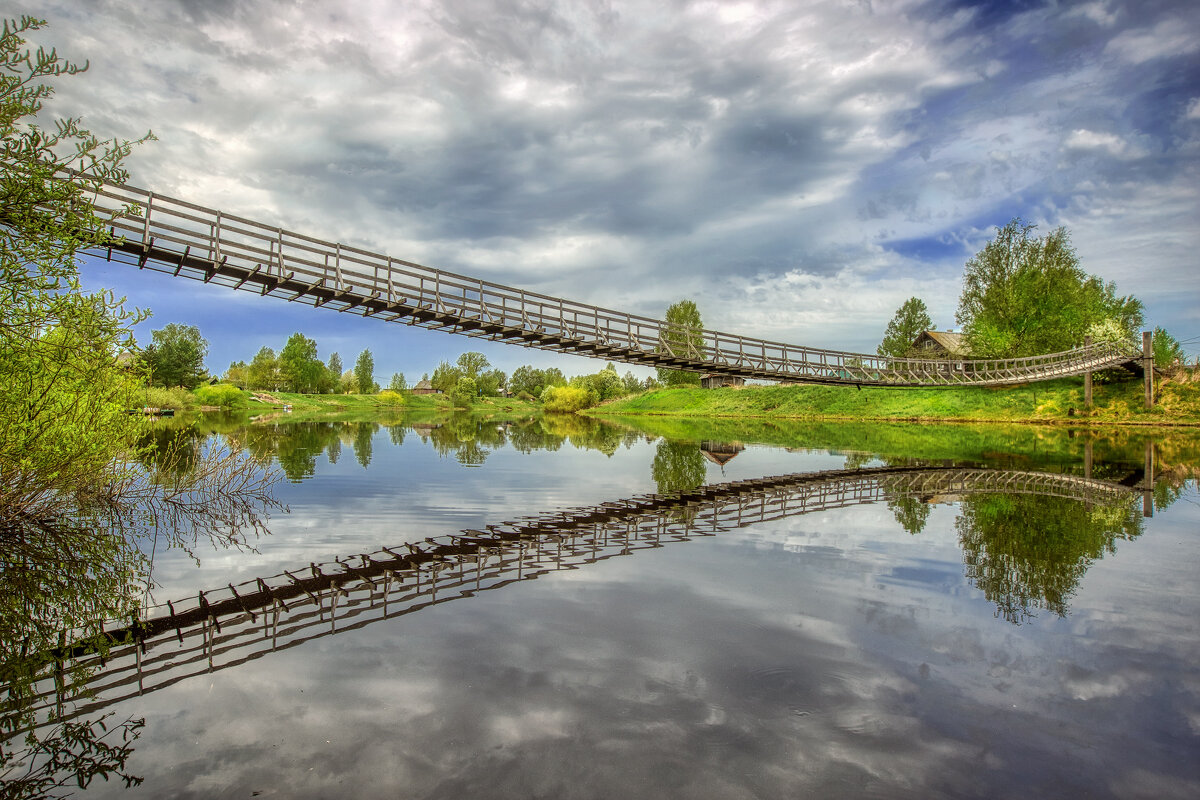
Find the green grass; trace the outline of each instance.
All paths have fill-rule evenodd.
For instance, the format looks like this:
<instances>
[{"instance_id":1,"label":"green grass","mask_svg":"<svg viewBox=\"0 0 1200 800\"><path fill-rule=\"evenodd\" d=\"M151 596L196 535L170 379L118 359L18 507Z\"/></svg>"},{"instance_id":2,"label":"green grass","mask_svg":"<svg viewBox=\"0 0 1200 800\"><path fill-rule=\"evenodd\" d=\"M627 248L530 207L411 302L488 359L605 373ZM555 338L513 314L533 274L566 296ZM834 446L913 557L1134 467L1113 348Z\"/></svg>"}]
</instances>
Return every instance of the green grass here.
<instances>
[{"instance_id":1,"label":"green grass","mask_svg":"<svg viewBox=\"0 0 1200 800\"><path fill-rule=\"evenodd\" d=\"M434 416L454 411L446 395L415 395L404 393L404 404L393 405L380 401L379 395L351 394L304 394L274 391L271 396L292 407L290 414L273 405L250 401L248 411L259 418L269 418L279 421L367 421L406 415ZM506 398L482 398L474 403L468 411L473 414L519 418L540 412L540 407L535 403Z\"/></svg>"},{"instance_id":2,"label":"green grass","mask_svg":"<svg viewBox=\"0 0 1200 800\"><path fill-rule=\"evenodd\" d=\"M1082 381L1074 378L1057 381L1005 388L899 389L804 385L790 386L754 386L738 389L677 388L656 390L611 402L583 413L600 416L655 415L789 419L988 422L1026 422L1088 424L1200 425L1200 383L1163 381L1158 385L1156 406L1144 410L1141 382L1095 385L1093 411L1084 411Z\"/></svg>"}]
</instances>

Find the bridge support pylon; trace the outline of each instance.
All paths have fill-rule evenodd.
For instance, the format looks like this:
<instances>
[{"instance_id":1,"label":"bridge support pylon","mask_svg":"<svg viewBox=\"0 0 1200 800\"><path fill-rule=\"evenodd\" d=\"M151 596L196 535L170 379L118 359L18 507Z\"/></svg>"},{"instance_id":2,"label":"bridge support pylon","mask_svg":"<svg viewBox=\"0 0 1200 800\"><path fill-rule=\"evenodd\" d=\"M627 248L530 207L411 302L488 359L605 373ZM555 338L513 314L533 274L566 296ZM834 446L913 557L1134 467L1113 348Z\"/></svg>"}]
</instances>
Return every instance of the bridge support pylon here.
<instances>
[{"instance_id":1,"label":"bridge support pylon","mask_svg":"<svg viewBox=\"0 0 1200 800\"><path fill-rule=\"evenodd\" d=\"M1093 407L1093 386L1092 373L1090 370L1084 373L1084 406L1086 410L1090 412ZM1084 341L1085 347L1090 347L1092 343L1092 336L1086 336Z\"/></svg>"},{"instance_id":2,"label":"bridge support pylon","mask_svg":"<svg viewBox=\"0 0 1200 800\"><path fill-rule=\"evenodd\" d=\"M1142 338L1142 361L1144 381L1145 409L1153 408L1153 370L1154 364L1152 344L1152 331L1143 331Z\"/></svg>"}]
</instances>

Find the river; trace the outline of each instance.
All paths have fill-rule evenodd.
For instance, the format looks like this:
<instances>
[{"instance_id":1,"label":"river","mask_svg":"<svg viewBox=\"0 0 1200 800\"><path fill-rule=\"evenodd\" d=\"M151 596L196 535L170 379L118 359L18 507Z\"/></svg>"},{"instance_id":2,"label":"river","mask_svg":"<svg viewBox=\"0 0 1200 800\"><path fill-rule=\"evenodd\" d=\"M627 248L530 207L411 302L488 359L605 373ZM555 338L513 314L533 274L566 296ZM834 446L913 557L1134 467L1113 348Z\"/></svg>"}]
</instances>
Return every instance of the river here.
<instances>
[{"instance_id":1,"label":"river","mask_svg":"<svg viewBox=\"0 0 1200 800\"><path fill-rule=\"evenodd\" d=\"M56 712L79 724L106 715L109 729L127 718L141 724L122 761L142 785L95 779L79 796L357 798L1200 797L1200 645L1198 436L1020 427L714 423L655 420L397 418L380 421L205 420L161 433L196 448L228 440L281 473L266 531L172 542L152 535L137 539L152 586L139 591L158 629L109 620L105 631L134 631L96 656L81 649L66 661L91 694L78 696L45 658L19 711L36 716L35 735L51 741Z\"/></svg>"}]
</instances>

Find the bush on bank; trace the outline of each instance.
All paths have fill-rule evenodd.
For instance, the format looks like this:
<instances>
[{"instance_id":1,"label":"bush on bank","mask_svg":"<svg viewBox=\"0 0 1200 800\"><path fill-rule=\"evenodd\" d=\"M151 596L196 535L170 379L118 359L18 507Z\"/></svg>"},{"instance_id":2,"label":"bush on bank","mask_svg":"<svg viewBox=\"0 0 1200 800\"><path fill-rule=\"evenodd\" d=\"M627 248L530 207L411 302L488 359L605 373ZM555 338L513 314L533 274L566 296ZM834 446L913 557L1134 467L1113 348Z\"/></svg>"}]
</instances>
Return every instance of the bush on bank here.
<instances>
[{"instance_id":1,"label":"bush on bank","mask_svg":"<svg viewBox=\"0 0 1200 800\"><path fill-rule=\"evenodd\" d=\"M247 394L231 384L201 385L193 393L199 404L203 406L214 406L226 409L244 408L248 403Z\"/></svg>"},{"instance_id":2,"label":"bush on bank","mask_svg":"<svg viewBox=\"0 0 1200 800\"><path fill-rule=\"evenodd\" d=\"M555 413L572 413L594 406L599 403L599 399L595 392L584 388L565 386L549 386L542 392L541 401L545 411Z\"/></svg>"}]
</instances>

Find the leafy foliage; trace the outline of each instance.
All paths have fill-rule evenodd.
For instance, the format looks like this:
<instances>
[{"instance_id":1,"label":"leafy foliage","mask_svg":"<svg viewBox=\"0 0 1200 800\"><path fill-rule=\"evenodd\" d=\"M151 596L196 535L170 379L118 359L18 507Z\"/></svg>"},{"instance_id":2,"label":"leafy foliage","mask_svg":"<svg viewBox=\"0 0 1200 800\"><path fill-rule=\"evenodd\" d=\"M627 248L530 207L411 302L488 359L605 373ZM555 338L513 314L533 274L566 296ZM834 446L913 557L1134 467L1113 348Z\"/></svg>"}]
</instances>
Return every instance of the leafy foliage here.
<instances>
[{"instance_id":1,"label":"leafy foliage","mask_svg":"<svg viewBox=\"0 0 1200 800\"><path fill-rule=\"evenodd\" d=\"M590 375L577 376L570 381L570 386L585 389L594 395L597 403L617 398L627 394L626 384L618 374L614 364L608 363L602 370Z\"/></svg>"},{"instance_id":2,"label":"leafy foliage","mask_svg":"<svg viewBox=\"0 0 1200 800\"><path fill-rule=\"evenodd\" d=\"M396 391L389 389L381 392L376 396L376 401L379 405L395 407L402 406L406 403L403 395Z\"/></svg>"},{"instance_id":3,"label":"leafy foliage","mask_svg":"<svg viewBox=\"0 0 1200 800\"><path fill-rule=\"evenodd\" d=\"M358 392L366 394L372 394L377 392L379 388L373 378L374 366L374 359L369 349L364 349L358 356L354 369L354 373L358 386Z\"/></svg>"},{"instance_id":4,"label":"leafy foliage","mask_svg":"<svg viewBox=\"0 0 1200 800\"><path fill-rule=\"evenodd\" d=\"M595 405L600 401L595 393L584 388L571 386L550 386L545 389L540 399L545 411L553 413L572 413Z\"/></svg>"},{"instance_id":5,"label":"leafy foliage","mask_svg":"<svg viewBox=\"0 0 1200 800\"><path fill-rule=\"evenodd\" d=\"M128 176L120 164L133 145L128 142L100 141L73 120L58 120L50 131L33 120L54 90L42 80L79 73L83 69L39 48L35 53L26 48L23 33L41 28L45 22L26 16L18 21L5 21L0 36L0 284L0 449L0 527L28 516L61 514L104 494L126 474L120 457L128 454L142 422L124 413L135 404L141 376L121 358L136 347L130 328L145 315L128 311L109 293L84 294L80 290L76 267L77 251L107 241L109 219L98 216L90 199L102 180L122 181Z\"/></svg>"},{"instance_id":6,"label":"leafy foliage","mask_svg":"<svg viewBox=\"0 0 1200 800\"><path fill-rule=\"evenodd\" d=\"M318 393L326 383L327 370L324 365L317 357L317 342L298 332L291 335L278 357L278 367L285 386L289 391L304 393Z\"/></svg>"},{"instance_id":7,"label":"leafy foliage","mask_svg":"<svg viewBox=\"0 0 1200 800\"><path fill-rule=\"evenodd\" d=\"M1163 328L1157 326L1153 332L1151 344L1155 366L1159 368L1164 369L1176 364L1181 364L1186 360L1186 355L1180 342Z\"/></svg>"},{"instance_id":8,"label":"leafy foliage","mask_svg":"<svg viewBox=\"0 0 1200 800\"><path fill-rule=\"evenodd\" d=\"M913 341L923 332L932 328L933 324L924 301L916 297L911 297L902 304L886 328L883 339L877 350L878 355L901 358L911 354Z\"/></svg>"},{"instance_id":9,"label":"leafy foliage","mask_svg":"<svg viewBox=\"0 0 1200 800\"><path fill-rule=\"evenodd\" d=\"M667 353L680 358L701 358L703 354L703 324L699 310L693 301L684 299L668 307L665 316L665 322L658 347L658 352ZM657 373L659 382L666 386L700 385L700 374L691 371L658 368Z\"/></svg>"},{"instance_id":10,"label":"leafy foliage","mask_svg":"<svg viewBox=\"0 0 1200 800\"><path fill-rule=\"evenodd\" d=\"M564 386L568 383L560 369L554 367L541 369L526 365L514 370L508 382L509 390L515 395L539 399L546 388L552 386Z\"/></svg>"},{"instance_id":11,"label":"leafy foliage","mask_svg":"<svg viewBox=\"0 0 1200 800\"><path fill-rule=\"evenodd\" d=\"M246 394L241 390L230 384L217 384L198 387L194 393L200 404L206 406L216 406L226 409L244 408L248 403Z\"/></svg>"},{"instance_id":12,"label":"leafy foliage","mask_svg":"<svg viewBox=\"0 0 1200 800\"><path fill-rule=\"evenodd\" d=\"M152 332L152 344L143 351L143 358L153 385L166 387L179 386L190 389L196 387L206 373L204 362L208 352L208 344L196 326L189 326L170 322L163 328Z\"/></svg>"},{"instance_id":13,"label":"leafy foliage","mask_svg":"<svg viewBox=\"0 0 1200 800\"><path fill-rule=\"evenodd\" d=\"M262 389L270 391L280 390L284 384L282 373L275 353L272 348L264 346L260 349L246 369L245 378L248 389Z\"/></svg>"},{"instance_id":14,"label":"leafy foliage","mask_svg":"<svg viewBox=\"0 0 1200 800\"><path fill-rule=\"evenodd\" d=\"M478 390L475 379L464 376L458 379L458 380L448 393L448 396L454 406L464 408L469 407L478 395Z\"/></svg>"},{"instance_id":15,"label":"leafy foliage","mask_svg":"<svg viewBox=\"0 0 1200 800\"><path fill-rule=\"evenodd\" d=\"M404 374L398 372L392 374L389 384L389 390L393 392L401 392L409 389Z\"/></svg>"},{"instance_id":16,"label":"leafy foliage","mask_svg":"<svg viewBox=\"0 0 1200 800\"><path fill-rule=\"evenodd\" d=\"M1114 285L1083 272L1065 229L1060 227L1043 237L1032 237L1033 227L1016 218L997 231L995 238L965 264L964 285L956 315L971 353L977 357L1015 357L1062 351L1080 345L1090 326L1106 319L1116 320L1131 336L1143 323L1143 304L1132 296L1118 297Z\"/></svg>"}]
</instances>

